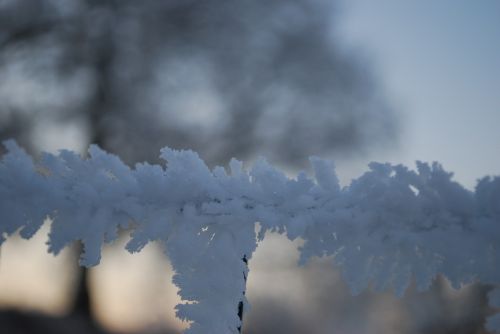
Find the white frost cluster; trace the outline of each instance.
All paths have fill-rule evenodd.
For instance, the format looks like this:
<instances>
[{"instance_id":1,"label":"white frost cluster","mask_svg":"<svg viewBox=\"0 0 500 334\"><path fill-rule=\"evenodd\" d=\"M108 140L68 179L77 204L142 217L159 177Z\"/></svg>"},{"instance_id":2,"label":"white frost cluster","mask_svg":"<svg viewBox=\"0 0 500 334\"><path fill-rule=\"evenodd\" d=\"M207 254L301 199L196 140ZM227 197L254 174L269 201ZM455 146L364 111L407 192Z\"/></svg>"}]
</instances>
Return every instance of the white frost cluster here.
<instances>
[{"instance_id":1,"label":"white frost cluster","mask_svg":"<svg viewBox=\"0 0 500 334\"><path fill-rule=\"evenodd\" d=\"M369 171L344 188L340 188L332 163L311 157L315 180L302 173L292 180L261 159L249 172L242 169L242 163L235 160L230 161L230 174L218 166L211 172L195 152L163 149L160 156L167 162L166 166L138 164L132 170L117 158L91 145L88 159L83 159L73 152L62 151L57 155L45 154L36 163L11 140L5 143L8 150L0 162L0 245L4 237L19 231L24 238L31 238L48 216L53 221L48 243L50 252L57 254L62 248L78 239L85 247L79 263L88 267L99 263L101 244L115 240L119 229L132 230L127 250L134 253L151 241L160 241L175 270L174 282L179 288L184 303L177 306L177 316L192 323L186 333L220 334L235 333L240 325L237 308L240 301L246 304L244 294L247 271L243 258L250 259L259 239L269 230L285 233L291 239L302 238L306 241L301 249L301 262L313 256L333 255L334 264L341 266L345 278L355 294L371 284L380 289L394 288L397 294L403 294L412 276L421 290L427 289L438 272L444 275L457 287L475 281L496 285L500 284L500 177L480 179L473 193L452 180L452 174L445 172L439 164L417 163L417 172L400 165L372 163ZM500 319L497 315L488 321L488 328L500 330ZM494 290L490 296L492 306L499 307L499 290ZM258 221L261 226L259 235L255 235L255 225Z\"/></svg>"}]
</instances>

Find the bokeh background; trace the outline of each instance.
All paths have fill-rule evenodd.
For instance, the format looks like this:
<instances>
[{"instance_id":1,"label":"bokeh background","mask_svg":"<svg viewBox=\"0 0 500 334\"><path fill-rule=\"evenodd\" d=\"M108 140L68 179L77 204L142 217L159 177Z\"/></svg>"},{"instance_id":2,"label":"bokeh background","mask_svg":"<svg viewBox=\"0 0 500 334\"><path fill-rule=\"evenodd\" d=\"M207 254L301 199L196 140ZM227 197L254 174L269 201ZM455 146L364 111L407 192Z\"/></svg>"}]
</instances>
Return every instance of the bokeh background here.
<instances>
[{"instance_id":1,"label":"bokeh background","mask_svg":"<svg viewBox=\"0 0 500 334\"><path fill-rule=\"evenodd\" d=\"M494 0L475 1L455 0L402 2L395 0L164 0L0 0L0 139L14 138L32 154L69 148L83 154L91 142L120 156L129 165L146 160L156 164L161 146L195 149L210 167L226 164L232 156L251 164L260 155L292 174L306 168L309 155L317 155L335 160L342 185L361 174L372 159L413 166L414 160L438 161L456 174L454 178L472 190L478 177L500 172L500 3ZM129 255L122 249L127 237L104 249L102 263L92 270L80 270L75 263L78 245L55 258L45 253L48 223L30 242L11 237L0 249L0 327L4 333L179 333L186 325L175 318L173 306L179 302L168 261L155 245L149 245L139 254ZM412 286L401 300L388 293L366 291L354 298L329 259L318 259L303 267L297 267L299 241L292 243L278 235L269 234L251 260L247 295L252 305L244 320L244 333L484 333L485 316L492 313L485 301L490 287L476 284L455 291L440 277L428 292L417 293Z\"/></svg>"}]
</instances>

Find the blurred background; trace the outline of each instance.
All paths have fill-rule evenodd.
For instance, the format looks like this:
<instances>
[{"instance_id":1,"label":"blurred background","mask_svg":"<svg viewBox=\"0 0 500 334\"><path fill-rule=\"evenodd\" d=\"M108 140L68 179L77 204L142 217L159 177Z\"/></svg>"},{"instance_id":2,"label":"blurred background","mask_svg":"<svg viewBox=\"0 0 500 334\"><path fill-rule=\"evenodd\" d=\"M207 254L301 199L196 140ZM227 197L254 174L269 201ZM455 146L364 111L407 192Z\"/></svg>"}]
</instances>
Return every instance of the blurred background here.
<instances>
[{"instance_id":1,"label":"blurred background","mask_svg":"<svg viewBox=\"0 0 500 334\"><path fill-rule=\"evenodd\" d=\"M455 0L402 2L395 0L164 0L0 0L0 140L14 138L32 154L69 148L83 154L90 143L96 143L131 164L146 160L156 164L161 146L195 149L210 167L226 164L232 156L250 164L259 155L292 174L307 167L307 157L317 155L335 160L342 185L361 174L370 160L385 161L413 166L415 160L440 161L446 169L455 172L455 179L472 190L478 177L500 173L500 3L494 0L475 1ZM29 242L15 237L2 244L0 262L0 326L2 333L179 333L186 325L175 318L173 307L179 302L168 261L155 245L148 245L140 254L130 255L123 250L126 237L104 249L101 265L87 271L76 267L78 245L55 258L46 253L47 225ZM299 241L292 243L278 235L269 234L251 259L247 295L252 305L244 320L243 333L484 333L484 318L493 312L485 302L490 287L474 284L455 291L440 277L428 292L417 293L412 286L401 300L388 293L367 291L354 298L328 259L319 259L303 267L297 267Z\"/></svg>"}]
</instances>

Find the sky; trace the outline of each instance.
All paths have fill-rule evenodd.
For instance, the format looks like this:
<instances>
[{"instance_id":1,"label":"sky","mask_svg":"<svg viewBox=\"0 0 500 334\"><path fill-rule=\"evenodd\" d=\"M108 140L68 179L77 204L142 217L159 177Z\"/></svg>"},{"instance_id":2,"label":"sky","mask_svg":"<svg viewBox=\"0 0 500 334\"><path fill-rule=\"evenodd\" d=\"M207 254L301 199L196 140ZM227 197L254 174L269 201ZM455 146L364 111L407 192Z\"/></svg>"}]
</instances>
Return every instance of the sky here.
<instances>
[{"instance_id":1,"label":"sky","mask_svg":"<svg viewBox=\"0 0 500 334\"><path fill-rule=\"evenodd\" d=\"M402 138L398 149L390 152L374 153L372 158L411 165L414 160L440 161L446 169L455 173L455 178L469 188L474 186L477 178L487 175L498 175L500 171L500 46L500 2L491 0L481 1L448 0L438 1L410 1L385 0L379 1L358 0L342 2L338 34L349 44L362 49L368 59L374 62L378 75L402 115Z\"/></svg>"},{"instance_id":2,"label":"sky","mask_svg":"<svg viewBox=\"0 0 500 334\"><path fill-rule=\"evenodd\" d=\"M112 89L132 100L110 99L105 118L114 119L105 126L106 149L118 154L127 162L141 161L151 156L156 157L159 148L165 145L195 149L210 165L225 163L233 156L246 161L263 154L273 163L304 168L307 156L312 154L335 159L341 179L346 183L366 170L367 163L373 160L413 165L415 160L439 161L470 189L477 179L487 174L497 174L500 169L500 134L496 129L500 116L500 97L497 93L500 81L500 4L496 1L407 1L385 0L374 2L366 0L308 1L278 1L272 6L265 2L232 2L214 0L210 11L198 2L171 2L182 11L167 11L152 24L131 34L115 56L120 70L138 71L131 79L114 77ZM68 110L85 111L92 102L92 91L99 79L92 76L91 65L86 63L73 69L74 74L61 78L54 75L54 52L35 45L34 58L13 52L6 55L7 71L2 72L0 83L1 117L11 113L9 109L37 109L37 117L20 117L25 124L32 123L35 141L44 149L65 148L82 149L85 145L85 116L68 114ZM5 27L14 29L18 21L36 21L37 13L20 6L17 21L1 20ZM137 54L129 49L146 37L152 39L147 45L150 58L136 63ZM328 45L322 32L333 28L332 44ZM343 150L361 154L350 156L337 153ZM125 19L121 28L134 30ZM187 19L183 27L176 26L180 18ZM12 128L7 128L4 136L13 136ZM39 17L52 19L49 10ZM170 26L154 25L159 22L173 22ZM374 99L380 92L383 96L380 103ZM150 23L137 13L138 21ZM37 79L31 72L43 73ZM15 138L24 145L22 135ZM362 76L365 64L368 76ZM332 11L332 21L325 11ZM28 75L18 69L28 68ZM155 2L147 2L149 10ZM200 46L192 52L191 45Z\"/></svg>"}]
</instances>

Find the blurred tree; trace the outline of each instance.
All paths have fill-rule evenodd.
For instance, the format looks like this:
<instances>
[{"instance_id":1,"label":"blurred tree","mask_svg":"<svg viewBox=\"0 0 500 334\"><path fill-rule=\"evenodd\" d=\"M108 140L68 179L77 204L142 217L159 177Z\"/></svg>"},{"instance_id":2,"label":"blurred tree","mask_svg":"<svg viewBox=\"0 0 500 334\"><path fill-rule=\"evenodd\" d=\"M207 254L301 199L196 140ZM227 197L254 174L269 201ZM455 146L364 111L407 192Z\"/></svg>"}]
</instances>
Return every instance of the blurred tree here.
<instances>
[{"instance_id":1,"label":"blurred tree","mask_svg":"<svg viewBox=\"0 0 500 334\"><path fill-rule=\"evenodd\" d=\"M335 9L329 1L282 0L274 1L155 1L73 0L64 2L48 0L3 1L0 7L0 89L2 127L1 137L14 136L25 146L41 135L33 129L51 121L62 126L74 123L86 132L88 141L96 142L130 162L141 160L155 160L158 149L165 145L191 148L203 153L210 164L227 162L233 156L246 159L258 154L268 154L275 162L297 167L303 166L307 156L313 154L330 155L335 152L358 153L379 144L386 145L396 139L398 119L378 86L368 63L356 54L346 51L335 34ZM23 131L13 132L13 123L22 118Z\"/></svg>"},{"instance_id":2,"label":"blurred tree","mask_svg":"<svg viewBox=\"0 0 500 334\"><path fill-rule=\"evenodd\" d=\"M225 163L233 156L246 159L266 153L273 161L293 167L302 167L309 155L361 152L374 145L391 143L397 136L397 119L387 100L377 86L368 64L356 55L342 48L333 32L335 9L329 1L283 0L274 1L182 0L167 1L95 0L21 0L0 2L0 140L12 137L33 152L46 148L49 136L61 147L68 146L63 140L80 142L82 148L91 142L119 155L128 163L145 160L155 161L158 150L166 145L176 148L192 148L200 152L210 165ZM81 273L73 311L91 317L86 275ZM63 138L62 129L71 129Z\"/></svg>"}]
</instances>

